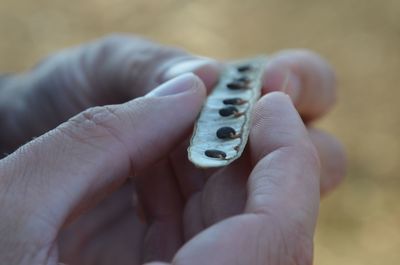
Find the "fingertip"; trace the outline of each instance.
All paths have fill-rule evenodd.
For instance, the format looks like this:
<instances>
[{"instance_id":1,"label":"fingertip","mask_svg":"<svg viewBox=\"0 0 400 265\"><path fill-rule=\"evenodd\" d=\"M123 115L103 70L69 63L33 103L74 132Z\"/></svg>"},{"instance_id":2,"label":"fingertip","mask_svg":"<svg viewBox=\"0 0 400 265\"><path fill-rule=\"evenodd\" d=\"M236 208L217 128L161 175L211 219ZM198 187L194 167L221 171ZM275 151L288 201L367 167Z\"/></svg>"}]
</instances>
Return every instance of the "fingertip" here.
<instances>
[{"instance_id":1,"label":"fingertip","mask_svg":"<svg viewBox=\"0 0 400 265\"><path fill-rule=\"evenodd\" d=\"M264 73L263 90L266 93L273 91L282 91L290 95L296 107L302 116L308 119L315 119L321 116L331 109L336 101L336 78L335 73L332 67L326 60L316 53L309 50L301 49L296 50L285 50L271 56Z\"/></svg>"},{"instance_id":2,"label":"fingertip","mask_svg":"<svg viewBox=\"0 0 400 265\"><path fill-rule=\"evenodd\" d=\"M221 64L214 60L212 60L207 63L204 64L193 71L192 73L198 77L204 83L206 90L207 94L211 92L211 88L216 84L219 79L219 76L222 70L222 64Z\"/></svg>"},{"instance_id":3,"label":"fingertip","mask_svg":"<svg viewBox=\"0 0 400 265\"><path fill-rule=\"evenodd\" d=\"M298 75L293 72L289 67L282 65L273 61L271 61L266 67L264 71L263 80L263 93L267 93L275 91L279 91L283 92L288 95L289 95L293 102L296 104L301 93L300 88L301 90L301 81Z\"/></svg>"},{"instance_id":4,"label":"fingertip","mask_svg":"<svg viewBox=\"0 0 400 265\"><path fill-rule=\"evenodd\" d=\"M254 160L257 161L270 152L284 146L296 144L299 142L307 142L308 138L305 127L289 96L282 92L273 92L265 95L258 101L254 109L252 123L252 127L250 133L250 145L252 149L252 155Z\"/></svg>"},{"instance_id":5,"label":"fingertip","mask_svg":"<svg viewBox=\"0 0 400 265\"><path fill-rule=\"evenodd\" d=\"M205 87L203 82L195 75L191 73L186 73L171 79L167 81L145 95L145 97L149 98L162 97L182 94L183 93L197 93L201 95L205 95Z\"/></svg>"},{"instance_id":6,"label":"fingertip","mask_svg":"<svg viewBox=\"0 0 400 265\"><path fill-rule=\"evenodd\" d=\"M291 122L295 119L300 119L299 115L294 107L289 95L282 92L271 92L261 97L254 107L252 125L256 126L262 123L262 125L266 125L265 122L278 122L277 118L285 117L286 121ZM279 122L285 122L283 119ZM289 119L288 117L293 117Z\"/></svg>"},{"instance_id":7,"label":"fingertip","mask_svg":"<svg viewBox=\"0 0 400 265\"><path fill-rule=\"evenodd\" d=\"M283 92L279 91L273 91L275 92L271 92L261 97L258 103L264 104L263 100L264 101L270 101L267 103L276 102L274 101L279 102L281 103L293 105L291 102L290 97L289 95Z\"/></svg>"},{"instance_id":8,"label":"fingertip","mask_svg":"<svg viewBox=\"0 0 400 265\"><path fill-rule=\"evenodd\" d=\"M205 98L207 94L207 87L203 79L199 76L194 73L188 73L183 75L188 76L193 80L193 85L191 88L193 92L199 94L203 97Z\"/></svg>"},{"instance_id":9,"label":"fingertip","mask_svg":"<svg viewBox=\"0 0 400 265\"><path fill-rule=\"evenodd\" d=\"M289 109L286 111L295 111L293 104L289 96L283 92L270 92L259 99L254 108L253 118L253 122L257 123L259 119L262 119L266 117L266 115L272 115L273 113L282 111L285 109Z\"/></svg>"},{"instance_id":10,"label":"fingertip","mask_svg":"<svg viewBox=\"0 0 400 265\"><path fill-rule=\"evenodd\" d=\"M203 57L191 57L177 62L175 61L169 64L166 69L161 76L161 81L168 80L183 74L190 73L195 75L200 78L209 92L216 83L218 81L219 75L222 69L222 64L215 60L209 58Z\"/></svg>"},{"instance_id":11,"label":"fingertip","mask_svg":"<svg viewBox=\"0 0 400 265\"><path fill-rule=\"evenodd\" d=\"M204 82L200 77L193 73L185 73L172 79L173 80L183 80L187 83L186 87L187 91L185 92L192 94L196 94L199 98L203 99L206 97L207 93L207 89Z\"/></svg>"}]
</instances>

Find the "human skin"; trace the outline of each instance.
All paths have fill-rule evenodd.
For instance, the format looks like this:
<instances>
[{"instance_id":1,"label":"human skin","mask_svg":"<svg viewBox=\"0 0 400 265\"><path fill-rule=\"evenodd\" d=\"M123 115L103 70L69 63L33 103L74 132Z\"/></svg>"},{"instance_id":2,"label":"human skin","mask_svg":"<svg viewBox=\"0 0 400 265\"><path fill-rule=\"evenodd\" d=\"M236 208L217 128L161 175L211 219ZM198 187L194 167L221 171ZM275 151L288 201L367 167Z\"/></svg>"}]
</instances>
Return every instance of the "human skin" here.
<instances>
[{"instance_id":1,"label":"human skin","mask_svg":"<svg viewBox=\"0 0 400 265\"><path fill-rule=\"evenodd\" d=\"M255 106L248 148L239 161L219 170L199 170L186 160L186 148L191 129L207 94L216 82L223 63L192 55L184 51L130 36L113 36L61 52L49 57L30 71L4 78L0 88L0 149L9 155L0 161L0 262L6 264L55 264L62 262L69 264L137 264L160 261L178 264L311 264L313 240L320 195L332 190L344 176L345 166L343 149L333 137L317 129L304 126L329 111L335 100L334 74L325 61L312 52L300 50L285 51L272 55L264 76L263 96Z\"/></svg>"}]
</instances>

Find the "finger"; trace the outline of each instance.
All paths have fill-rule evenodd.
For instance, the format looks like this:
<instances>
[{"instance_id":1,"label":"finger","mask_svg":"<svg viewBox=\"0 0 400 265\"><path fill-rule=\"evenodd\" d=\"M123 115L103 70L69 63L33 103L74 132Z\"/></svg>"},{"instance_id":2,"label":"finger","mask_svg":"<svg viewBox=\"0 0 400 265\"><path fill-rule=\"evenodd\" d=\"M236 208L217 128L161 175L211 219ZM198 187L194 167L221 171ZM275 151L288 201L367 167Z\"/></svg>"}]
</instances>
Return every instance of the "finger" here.
<instances>
[{"instance_id":1,"label":"finger","mask_svg":"<svg viewBox=\"0 0 400 265\"><path fill-rule=\"evenodd\" d=\"M106 229L101 230L89 238L85 238L84 242L78 246L70 246L76 248L76 251L69 253L61 250L59 254L60 260L70 264L94 264L103 265L115 263L116 264L140 264L141 254L140 250L142 246L143 238L147 227L140 223L132 211L126 211L124 215L121 216L113 222L107 225ZM70 237L79 236L79 234L73 233ZM96 220L92 220L92 224L96 222Z\"/></svg>"},{"instance_id":2,"label":"finger","mask_svg":"<svg viewBox=\"0 0 400 265\"><path fill-rule=\"evenodd\" d=\"M191 238L206 228L218 222L234 215L243 213L246 201L246 188L247 178L251 167L246 159L241 159L235 163L216 172L209 177L203 189L197 193L192 195L185 208L184 223L185 231L184 235L186 240Z\"/></svg>"},{"instance_id":3,"label":"finger","mask_svg":"<svg viewBox=\"0 0 400 265\"><path fill-rule=\"evenodd\" d=\"M248 192L247 212L271 214L281 214L281 217L294 218L298 215L309 233L313 233L319 205L319 181L320 165L316 151L308 136L306 128L288 97L281 93L272 93L263 97L257 104L254 111L250 136L250 145L252 157L255 166L249 179Z\"/></svg>"},{"instance_id":4,"label":"finger","mask_svg":"<svg viewBox=\"0 0 400 265\"><path fill-rule=\"evenodd\" d=\"M240 160L230 166L226 167L212 175L208 180L201 193L201 201L197 203L189 202L186 211L190 210L191 218L187 222L187 226L191 228L190 233L186 238L190 238L204 229L204 228L235 215L242 213L246 199L246 187L247 177L250 173L251 165L246 160L246 154L244 154ZM317 149L318 155L321 162L320 196L324 196L338 186L345 176L346 166L346 160L344 151L341 143L332 136L318 129L309 128L308 131L311 141ZM201 218L204 220L204 225L194 225L195 218Z\"/></svg>"},{"instance_id":5,"label":"finger","mask_svg":"<svg viewBox=\"0 0 400 265\"><path fill-rule=\"evenodd\" d=\"M251 169L251 164L247 156L243 156L242 158L229 166L222 169L211 176L208 180L202 192L202 211L205 225L207 227L231 216L242 213L245 207L247 194L246 187L247 182Z\"/></svg>"},{"instance_id":6,"label":"finger","mask_svg":"<svg viewBox=\"0 0 400 265\"><path fill-rule=\"evenodd\" d=\"M166 81L170 79L186 73L192 73L199 77L204 83L208 93L210 93L213 87L219 79L220 72L222 71L223 65L217 61L206 57L199 57L191 55L187 55L187 56L166 62L160 69L161 74L159 74L161 82Z\"/></svg>"},{"instance_id":7,"label":"finger","mask_svg":"<svg viewBox=\"0 0 400 265\"><path fill-rule=\"evenodd\" d=\"M195 193L202 189L209 176L219 170L214 168L204 169L195 167L192 162L187 159L187 150L190 143L189 137L186 140L179 145L177 147L170 155L170 161L179 184L180 190L184 198L184 199L188 199Z\"/></svg>"},{"instance_id":8,"label":"finger","mask_svg":"<svg viewBox=\"0 0 400 265\"><path fill-rule=\"evenodd\" d=\"M312 243L319 205L319 183L320 165L317 153L308 136L307 130L293 105L288 97L281 93L272 93L263 97L257 104L254 111L253 124L250 136L250 146L255 167L249 178L248 189L248 197L246 212L256 214L278 226L284 240L289 238L293 239L288 246L289 255L296 257L304 255L307 261L312 255Z\"/></svg>"},{"instance_id":9,"label":"finger","mask_svg":"<svg viewBox=\"0 0 400 265\"><path fill-rule=\"evenodd\" d=\"M288 96L282 93L276 92L264 96L255 106L249 143L253 162L255 166L248 180L248 198L244 214L227 219L212 226L188 242L175 256L174 264L197 264L252 264L256 265L269 264L312 264L313 235L318 211L319 197L319 164L318 157L302 121Z\"/></svg>"},{"instance_id":10,"label":"finger","mask_svg":"<svg viewBox=\"0 0 400 265\"><path fill-rule=\"evenodd\" d=\"M144 233L146 231L146 227L142 226L137 219L133 211L127 213L116 222L90 240L81 251L78 262L70 262L70 264L90 264L103 265L116 264L127 265L140 264L141 254L140 250L142 245Z\"/></svg>"},{"instance_id":11,"label":"finger","mask_svg":"<svg viewBox=\"0 0 400 265\"><path fill-rule=\"evenodd\" d=\"M190 54L182 49L175 48L161 45L145 39L128 35L111 35L85 46L79 48L77 53L76 63L84 61L83 67L86 71L89 80L93 77L100 78L100 80L93 80L97 91L93 91L94 95L100 96L102 92L107 94L118 92L120 96L124 96L130 98L144 95L161 83L182 74L191 72L195 74L209 87L217 81L221 65L216 61L211 59Z\"/></svg>"},{"instance_id":12,"label":"finger","mask_svg":"<svg viewBox=\"0 0 400 265\"><path fill-rule=\"evenodd\" d=\"M339 141L332 136L318 129L312 128L308 129L310 138L317 150L321 163L321 173L320 188L321 196L324 196L337 187L342 181L346 173L346 158L343 146Z\"/></svg>"},{"instance_id":13,"label":"finger","mask_svg":"<svg viewBox=\"0 0 400 265\"><path fill-rule=\"evenodd\" d=\"M142 252L142 262L157 260L162 261L170 261L183 242L182 234L181 230L182 226L182 213L183 203L175 176L168 160L164 159L154 165L140 172L136 175L135 182L138 194L145 213L146 219L149 226L146 233L141 250Z\"/></svg>"},{"instance_id":14,"label":"finger","mask_svg":"<svg viewBox=\"0 0 400 265\"><path fill-rule=\"evenodd\" d=\"M184 229L183 234L185 242L190 240L194 236L201 231L205 229L205 224L202 209L203 208L202 201L202 196L201 191L193 194L187 202L185 206L183 218L183 227Z\"/></svg>"},{"instance_id":15,"label":"finger","mask_svg":"<svg viewBox=\"0 0 400 265\"><path fill-rule=\"evenodd\" d=\"M327 112L334 104L336 97L336 92L335 75L332 69L328 63L318 55L312 52L305 50L287 50L276 54L271 57L264 74L264 82L263 84L265 93L272 91L282 91L290 95L297 109L303 118L308 121L318 118Z\"/></svg>"},{"instance_id":16,"label":"finger","mask_svg":"<svg viewBox=\"0 0 400 265\"><path fill-rule=\"evenodd\" d=\"M195 167L187 158L187 150L190 142L189 138L183 142L171 153L170 158L171 164L179 184L180 190L183 196L186 200L190 198L194 193L200 191L204 185L206 178L208 170L203 169Z\"/></svg>"},{"instance_id":17,"label":"finger","mask_svg":"<svg viewBox=\"0 0 400 265\"><path fill-rule=\"evenodd\" d=\"M125 183L122 187L106 199L102 201L92 209L86 213L83 214L71 224L61 230L58 237L60 260L66 261L70 264L80 264L77 260L81 257L79 253L83 253L85 249L94 238L116 224L122 218L126 216L127 212L133 212L133 208L131 200L133 189L132 185L129 183ZM135 219L135 223L139 223L139 221ZM142 229L145 230L143 225Z\"/></svg>"},{"instance_id":18,"label":"finger","mask_svg":"<svg viewBox=\"0 0 400 265\"><path fill-rule=\"evenodd\" d=\"M205 96L204 84L195 76L188 74L172 80L161 86L144 97L119 105L90 109L75 117L42 137L36 139L0 162L1 171L6 173L2 177L2 195L6 194L4 203L14 215L18 212L26 213L33 223L40 221L44 229L49 230L49 240L53 240L57 231L67 218L73 219L82 211L92 206L101 198L121 185L129 175L133 175L166 155L177 144L190 128L200 109ZM30 231L27 223L21 227ZM42 240L42 235L35 235ZM8 186L10 191L4 191ZM25 220L22 216L17 219Z\"/></svg>"}]
</instances>

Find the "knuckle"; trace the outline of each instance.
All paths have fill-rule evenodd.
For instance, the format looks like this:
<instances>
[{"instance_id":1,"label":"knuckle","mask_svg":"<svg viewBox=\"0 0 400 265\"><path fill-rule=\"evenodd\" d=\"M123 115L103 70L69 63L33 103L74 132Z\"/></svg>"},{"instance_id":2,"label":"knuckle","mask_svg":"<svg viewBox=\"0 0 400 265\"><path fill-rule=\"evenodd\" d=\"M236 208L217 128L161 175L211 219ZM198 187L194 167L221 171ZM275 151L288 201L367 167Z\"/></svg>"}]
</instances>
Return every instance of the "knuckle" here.
<instances>
[{"instance_id":1,"label":"knuckle","mask_svg":"<svg viewBox=\"0 0 400 265\"><path fill-rule=\"evenodd\" d=\"M76 116L72 118L64 124L58 127L58 130L63 134L76 141L86 142L92 139L105 138L114 137L112 138L117 138L116 135L119 135L118 126L120 122L121 118L114 108L110 106L103 106L97 107L90 108L84 111Z\"/></svg>"},{"instance_id":2,"label":"knuckle","mask_svg":"<svg viewBox=\"0 0 400 265\"><path fill-rule=\"evenodd\" d=\"M72 118L64 124L57 127L58 132L57 133L61 140L66 138L76 145L77 143L90 148L88 150L104 153L109 153L118 150L118 154L128 159L130 164L130 169L134 171L138 167L135 161L138 160L137 155L145 153L142 150L142 143L136 141L134 142L125 137L127 128L134 135L136 134L134 127L130 125L132 119L127 115L122 115L120 110L118 110L119 106L103 106L90 108Z\"/></svg>"}]
</instances>

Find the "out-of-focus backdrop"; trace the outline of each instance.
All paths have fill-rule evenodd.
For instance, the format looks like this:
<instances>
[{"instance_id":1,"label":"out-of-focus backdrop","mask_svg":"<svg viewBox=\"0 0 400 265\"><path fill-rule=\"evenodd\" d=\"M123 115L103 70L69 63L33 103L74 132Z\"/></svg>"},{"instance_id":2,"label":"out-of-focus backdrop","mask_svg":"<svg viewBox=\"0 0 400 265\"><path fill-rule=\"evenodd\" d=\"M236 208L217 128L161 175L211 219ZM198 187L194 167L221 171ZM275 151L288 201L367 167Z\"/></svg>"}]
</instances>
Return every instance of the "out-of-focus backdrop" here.
<instances>
[{"instance_id":1,"label":"out-of-focus backdrop","mask_svg":"<svg viewBox=\"0 0 400 265\"><path fill-rule=\"evenodd\" d=\"M339 105L318 125L337 135L343 142L348 150L349 166L348 178L338 190L323 200L316 238L316 264L323 265L352 264L359 265L400 264L400 139L400 0L394 0L229 0L210 0L196 1L174 0L89 0L83 1L63 0L0 0L0 72L20 71L29 67L46 55L64 47L74 45L114 32L129 32L142 35L166 44L181 46L196 53L223 59L234 58L262 53L269 53L286 48L301 47L313 49L327 58L336 69L339 82Z\"/></svg>"}]
</instances>

